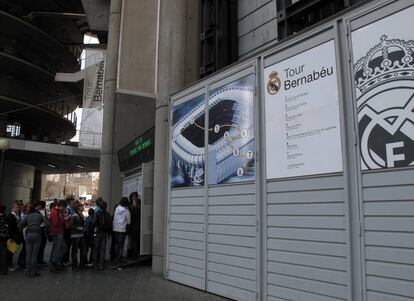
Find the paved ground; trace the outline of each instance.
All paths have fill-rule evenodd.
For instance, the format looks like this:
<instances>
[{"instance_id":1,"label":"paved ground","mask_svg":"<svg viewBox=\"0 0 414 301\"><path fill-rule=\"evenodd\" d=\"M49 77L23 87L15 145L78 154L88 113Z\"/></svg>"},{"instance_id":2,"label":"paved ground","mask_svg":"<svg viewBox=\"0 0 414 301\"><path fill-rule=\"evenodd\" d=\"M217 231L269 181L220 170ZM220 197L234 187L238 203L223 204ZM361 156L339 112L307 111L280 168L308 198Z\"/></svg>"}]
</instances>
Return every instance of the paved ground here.
<instances>
[{"instance_id":1,"label":"paved ground","mask_svg":"<svg viewBox=\"0 0 414 301\"><path fill-rule=\"evenodd\" d=\"M153 274L149 265L142 265L122 269L122 271L114 270L97 271L92 269L73 271L69 268L67 268L58 274L49 273L48 266L41 267L41 277L33 278L26 278L23 272L17 271L10 273L6 276L0 275L0 300L9 301L21 301L25 300L34 301L67 301L71 300L76 301L139 301L190 301L194 300L201 301L222 301L227 300L214 295L208 294L164 279L160 276Z\"/></svg>"},{"instance_id":2,"label":"paved ground","mask_svg":"<svg viewBox=\"0 0 414 301\"><path fill-rule=\"evenodd\" d=\"M43 268L41 277L35 278L26 278L22 272L13 272L6 276L0 276L0 300L9 301L20 301L24 300L43 301L65 301L69 300L86 301L121 301L125 300L166 301L188 301L192 300L203 301L224 301L225 299L196 290L164 279L160 276L152 274L150 266L134 267L126 268L121 271L113 270L108 270L101 272L90 269L77 271L72 272L69 268L59 274L53 274L48 271L47 266Z\"/></svg>"}]
</instances>

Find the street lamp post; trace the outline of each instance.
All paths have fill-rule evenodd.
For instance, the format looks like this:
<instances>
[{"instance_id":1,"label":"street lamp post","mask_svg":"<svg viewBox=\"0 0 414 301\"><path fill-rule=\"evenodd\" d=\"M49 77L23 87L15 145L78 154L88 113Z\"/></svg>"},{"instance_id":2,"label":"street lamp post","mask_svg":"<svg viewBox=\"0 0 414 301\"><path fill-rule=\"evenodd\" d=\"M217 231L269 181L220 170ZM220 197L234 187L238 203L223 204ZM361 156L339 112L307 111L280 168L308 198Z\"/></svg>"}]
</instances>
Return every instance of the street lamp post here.
<instances>
[{"instance_id":1,"label":"street lamp post","mask_svg":"<svg viewBox=\"0 0 414 301\"><path fill-rule=\"evenodd\" d=\"M10 145L10 140L6 138L0 138L0 149L1 153L0 166L0 197L2 197L3 175L4 159L5 151L7 151L9 149Z\"/></svg>"}]
</instances>

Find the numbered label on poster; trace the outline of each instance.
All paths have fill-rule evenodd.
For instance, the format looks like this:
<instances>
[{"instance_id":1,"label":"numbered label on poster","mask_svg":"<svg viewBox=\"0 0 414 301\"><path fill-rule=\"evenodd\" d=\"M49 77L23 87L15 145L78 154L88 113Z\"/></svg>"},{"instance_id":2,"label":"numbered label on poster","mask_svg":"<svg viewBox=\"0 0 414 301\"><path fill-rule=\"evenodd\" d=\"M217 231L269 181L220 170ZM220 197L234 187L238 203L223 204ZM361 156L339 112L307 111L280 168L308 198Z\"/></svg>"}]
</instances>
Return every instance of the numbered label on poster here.
<instances>
[{"instance_id":1,"label":"numbered label on poster","mask_svg":"<svg viewBox=\"0 0 414 301\"><path fill-rule=\"evenodd\" d=\"M254 126L254 75L252 74L228 84L220 87L211 91L208 102L209 108L209 126L208 165L209 163L208 174L209 184L217 184L230 183L254 180L255 174L254 155L255 149Z\"/></svg>"}]
</instances>

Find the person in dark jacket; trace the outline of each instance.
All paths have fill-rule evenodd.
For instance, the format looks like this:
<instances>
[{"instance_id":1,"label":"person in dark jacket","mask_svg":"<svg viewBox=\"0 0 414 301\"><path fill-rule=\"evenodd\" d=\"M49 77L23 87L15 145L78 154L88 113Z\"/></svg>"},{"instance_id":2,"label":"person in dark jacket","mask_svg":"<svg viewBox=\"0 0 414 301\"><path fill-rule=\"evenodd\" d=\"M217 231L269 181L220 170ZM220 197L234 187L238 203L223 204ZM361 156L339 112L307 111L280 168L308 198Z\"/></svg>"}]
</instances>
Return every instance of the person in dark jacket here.
<instances>
[{"instance_id":1,"label":"person in dark jacket","mask_svg":"<svg viewBox=\"0 0 414 301\"><path fill-rule=\"evenodd\" d=\"M7 216L5 215L6 207L2 205L0 205L0 274L6 275L8 270L7 259L7 242L9 238L9 233Z\"/></svg>"},{"instance_id":2,"label":"person in dark jacket","mask_svg":"<svg viewBox=\"0 0 414 301\"><path fill-rule=\"evenodd\" d=\"M71 232L68 225L67 225L64 230L64 238L66 246L66 251L64 255L63 254L62 262L65 266L70 264L71 246L72 241L71 236ZM69 220L66 222L69 224L71 216L75 213L75 209L73 207L75 200L73 197L67 197L65 201L65 216L68 216Z\"/></svg>"},{"instance_id":3,"label":"person in dark jacket","mask_svg":"<svg viewBox=\"0 0 414 301\"><path fill-rule=\"evenodd\" d=\"M42 239L41 234L41 225L43 224L47 226L50 224L45 218L38 210L40 207L40 202L35 202L28 207L28 214L24 218L19 226L20 230L21 229L25 228L26 238L25 236L26 250L26 276L31 277L36 277L41 275L38 272L38 255Z\"/></svg>"},{"instance_id":4,"label":"person in dark jacket","mask_svg":"<svg viewBox=\"0 0 414 301\"><path fill-rule=\"evenodd\" d=\"M94 265L96 269L104 270L104 266L107 241L111 234L112 230L112 217L107 211L107 204L105 201L101 201L99 205L100 209L94 216L93 224L96 228L95 247L94 261Z\"/></svg>"},{"instance_id":5,"label":"person in dark jacket","mask_svg":"<svg viewBox=\"0 0 414 301\"><path fill-rule=\"evenodd\" d=\"M48 230L45 224L42 224L41 227L41 234L42 238L40 247L38 255L38 264L43 264L47 263L44 261L44 254L47 242L47 234ZM44 201L40 201L39 204L39 212L44 216L47 221L48 219L48 217L46 209L46 202Z\"/></svg>"},{"instance_id":6,"label":"person in dark jacket","mask_svg":"<svg viewBox=\"0 0 414 301\"><path fill-rule=\"evenodd\" d=\"M88 265L93 263L94 251L94 233L95 228L93 222L95 211L92 207L88 211L88 216L85 220L85 236L86 252L86 256L88 261Z\"/></svg>"},{"instance_id":7,"label":"person in dark jacket","mask_svg":"<svg viewBox=\"0 0 414 301\"><path fill-rule=\"evenodd\" d=\"M140 252L140 240L141 218L141 201L138 197L138 193L136 192L132 192L129 197L130 202L131 214L130 235L131 239L132 259L136 259Z\"/></svg>"},{"instance_id":8,"label":"person in dark jacket","mask_svg":"<svg viewBox=\"0 0 414 301\"><path fill-rule=\"evenodd\" d=\"M18 230L18 225L20 222L20 206L19 201L15 200L12 204L12 208L11 213L9 213L7 217L9 230L10 239L14 242L19 245L22 243L23 237L21 231ZM15 270L15 268L13 265L13 259L14 255L11 251L7 251L8 261L8 267L11 272Z\"/></svg>"},{"instance_id":9,"label":"person in dark jacket","mask_svg":"<svg viewBox=\"0 0 414 301\"><path fill-rule=\"evenodd\" d=\"M72 258L72 269L83 268L86 264L86 248L84 236L85 227L84 226L84 220L83 213L84 207L79 201L75 201L72 206L75 212L70 218L69 226L72 243L71 260ZM78 259L78 250L80 254L79 257L79 262Z\"/></svg>"},{"instance_id":10,"label":"person in dark jacket","mask_svg":"<svg viewBox=\"0 0 414 301\"><path fill-rule=\"evenodd\" d=\"M22 246L23 246L19 254L17 262L18 264L18 268L22 270L26 270L26 257L27 259L26 252L26 243L25 239L22 239ZM23 204L23 201L20 201L20 224L29 213L30 209L33 204L31 201L27 202L28 203ZM22 237L23 237L23 233L21 228L18 230L22 233Z\"/></svg>"}]
</instances>

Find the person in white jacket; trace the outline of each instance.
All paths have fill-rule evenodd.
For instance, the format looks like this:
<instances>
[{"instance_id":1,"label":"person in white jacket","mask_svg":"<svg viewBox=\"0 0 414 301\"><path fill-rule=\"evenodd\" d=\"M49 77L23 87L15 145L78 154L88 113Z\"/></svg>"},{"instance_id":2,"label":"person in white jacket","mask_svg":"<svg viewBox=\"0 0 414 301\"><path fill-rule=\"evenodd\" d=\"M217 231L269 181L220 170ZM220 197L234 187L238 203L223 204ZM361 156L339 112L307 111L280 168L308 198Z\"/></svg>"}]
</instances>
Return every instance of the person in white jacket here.
<instances>
[{"instance_id":1,"label":"person in white jacket","mask_svg":"<svg viewBox=\"0 0 414 301\"><path fill-rule=\"evenodd\" d=\"M125 244L127 225L131 224L131 218L130 211L128 207L129 203L128 198L124 197L120 200L120 204L116 207L113 219L113 226L114 236L116 241L115 258L114 257L116 264L121 262L124 245Z\"/></svg>"}]
</instances>

